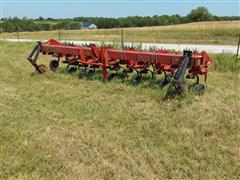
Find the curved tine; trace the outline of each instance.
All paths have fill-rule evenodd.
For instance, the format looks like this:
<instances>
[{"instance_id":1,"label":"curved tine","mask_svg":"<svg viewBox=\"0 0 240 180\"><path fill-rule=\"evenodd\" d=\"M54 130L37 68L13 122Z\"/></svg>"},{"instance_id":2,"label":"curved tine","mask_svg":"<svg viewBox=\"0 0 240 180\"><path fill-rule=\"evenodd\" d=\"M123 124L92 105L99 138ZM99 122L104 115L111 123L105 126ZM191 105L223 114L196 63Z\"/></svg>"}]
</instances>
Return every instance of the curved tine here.
<instances>
[{"instance_id":1,"label":"curved tine","mask_svg":"<svg viewBox=\"0 0 240 180\"><path fill-rule=\"evenodd\" d=\"M119 67L122 68L124 72L122 73L125 73L126 77L128 77L128 72L127 74L126 68L125 68L121 66Z\"/></svg>"},{"instance_id":2,"label":"curved tine","mask_svg":"<svg viewBox=\"0 0 240 180\"><path fill-rule=\"evenodd\" d=\"M141 76L141 72L140 74L135 68L134 71L136 71L137 75L137 76Z\"/></svg>"},{"instance_id":3,"label":"curved tine","mask_svg":"<svg viewBox=\"0 0 240 180\"><path fill-rule=\"evenodd\" d=\"M152 79L156 78L155 77L154 75L155 73L154 72L156 71L153 71L149 69L147 70L151 72Z\"/></svg>"},{"instance_id":4,"label":"curved tine","mask_svg":"<svg viewBox=\"0 0 240 180\"><path fill-rule=\"evenodd\" d=\"M164 70L164 78L165 79L161 80L161 84L160 85L161 89L165 87L165 86L171 82L169 78L169 74L167 74Z\"/></svg>"},{"instance_id":5,"label":"curved tine","mask_svg":"<svg viewBox=\"0 0 240 180\"><path fill-rule=\"evenodd\" d=\"M140 82L142 78L142 74L138 71L135 69L134 68L135 72L136 70L137 76L134 77L133 75L134 79L134 82L136 79L136 82L133 83L136 85L140 83L138 82Z\"/></svg>"},{"instance_id":6,"label":"curved tine","mask_svg":"<svg viewBox=\"0 0 240 180\"><path fill-rule=\"evenodd\" d=\"M92 69L94 68L89 68L88 71L85 72L85 74L87 77L88 78L89 78L96 72Z\"/></svg>"},{"instance_id":7,"label":"curved tine","mask_svg":"<svg viewBox=\"0 0 240 180\"><path fill-rule=\"evenodd\" d=\"M164 70L164 80L167 79L167 75L168 76L166 72Z\"/></svg>"},{"instance_id":8,"label":"curved tine","mask_svg":"<svg viewBox=\"0 0 240 180\"><path fill-rule=\"evenodd\" d=\"M164 80L162 80L166 82L168 80L169 74L167 74L164 70Z\"/></svg>"},{"instance_id":9,"label":"curved tine","mask_svg":"<svg viewBox=\"0 0 240 180\"><path fill-rule=\"evenodd\" d=\"M127 71L125 71L125 74L127 78L129 77Z\"/></svg>"},{"instance_id":10,"label":"curved tine","mask_svg":"<svg viewBox=\"0 0 240 180\"><path fill-rule=\"evenodd\" d=\"M207 83L207 74L204 75L204 81L206 85Z\"/></svg>"},{"instance_id":11,"label":"curved tine","mask_svg":"<svg viewBox=\"0 0 240 180\"><path fill-rule=\"evenodd\" d=\"M156 71L156 68L154 64L151 64L152 67L154 72Z\"/></svg>"},{"instance_id":12,"label":"curved tine","mask_svg":"<svg viewBox=\"0 0 240 180\"><path fill-rule=\"evenodd\" d=\"M87 67L85 65L84 68L84 74L87 70Z\"/></svg>"},{"instance_id":13,"label":"curved tine","mask_svg":"<svg viewBox=\"0 0 240 180\"><path fill-rule=\"evenodd\" d=\"M199 77L200 76L196 75L196 84L199 84Z\"/></svg>"},{"instance_id":14,"label":"curved tine","mask_svg":"<svg viewBox=\"0 0 240 180\"><path fill-rule=\"evenodd\" d=\"M154 76L156 69L153 63L151 65L153 69L153 70L148 69L148 71L152 72L151 73L152 79L153 79L156 77Z\"/></svg>"},{"instance_id":15,"label":"curved tine","mask_svg":"<svg viewBox=\"0 0 240 180\"><path fill-rule=\"evenodd\" d=\"M116 72L120 70L122 68L119 64L113 69L111 70L114 70ZM113 65L113 67L114 67L114 66Z\"/></svg>"},{"instance_id":16,"label":"curved tine","mask_svg":"<svg viewBox=\"0 0 240 180\"><path fill-rule=\"evenodd\" d=\"M77 66L79 70L81 66L82 67L83 64L80 62L79 63Z\"/></svg>"},{"instance_id":17,"label":"curved tine","mask_svg":"<svg viewBox=\"0 0 240 180\"><path fill-rule=\"evenodd\" d=\"M66 67L68 69L70 65L69 66L69 62Z\"/></svg>"},{"instance_id":18,"label":"curved tine","mask_svg":"<svg viewBox=\"0 0 240 180\"><path fill-rule=\"evenodd\" d=\"M205 74L204 77L204 84L206 88L208 87L207 84L207 74Z\"/></svg>"},{"instance_id":19,"label":"curved tine","mask_svg":"<svg viewBox=\"0 0 240 180\"><path fill-rule=\"evenodd\" d=\"M124 70L125 70L127 69L121 66L118 66Z\"/></svg>"}]
</instances>

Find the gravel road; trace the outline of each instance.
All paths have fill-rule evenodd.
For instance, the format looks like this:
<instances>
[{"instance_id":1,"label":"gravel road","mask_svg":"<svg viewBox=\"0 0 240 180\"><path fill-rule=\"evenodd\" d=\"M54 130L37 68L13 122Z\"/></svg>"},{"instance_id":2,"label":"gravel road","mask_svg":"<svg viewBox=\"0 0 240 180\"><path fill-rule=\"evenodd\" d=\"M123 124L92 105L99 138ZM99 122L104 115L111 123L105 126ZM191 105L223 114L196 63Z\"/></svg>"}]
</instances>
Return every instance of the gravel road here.
<instances>
[{"instance_id":1,"label":"gravel road","mask_svg":"<svg viewBox=\"0 0 240 180\"><path fill-rule=\"evenodd\" d=\"M189 44L167 44L149 43L142 43L142 47L146 49L150 48L151 47L155 47L161 49L169 49L179 51L183 51L184 49L188 49L195 50L195 49L208 52L209 53L231 53L235 54L237 51L237 44L236 46L228 45L207 45ZM92 43L99 44L102 42L94 41L85 41L67 40L63 40L60 42L64 42L78 44L78 45L83 44L87 44ZM0 39L1 41L16 42L35 42L40 40L33 39ZM132 44L133 43L127 42L125 42L124 45L131 46ZM107 44L111 44L111 42L104 42ZM140 44L138 43L134 43L134 45ZM41 40L42 41L48 41L46 40Z\"/></svg>"}]
</instances>

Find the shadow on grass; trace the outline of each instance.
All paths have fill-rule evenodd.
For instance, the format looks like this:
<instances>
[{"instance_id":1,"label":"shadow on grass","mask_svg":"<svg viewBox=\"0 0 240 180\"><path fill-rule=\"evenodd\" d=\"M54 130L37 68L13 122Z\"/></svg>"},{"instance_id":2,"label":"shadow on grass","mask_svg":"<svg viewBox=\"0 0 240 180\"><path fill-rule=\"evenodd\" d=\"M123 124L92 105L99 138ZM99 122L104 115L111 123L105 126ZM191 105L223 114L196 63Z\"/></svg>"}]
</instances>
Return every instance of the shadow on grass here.
<instances>
[{"instance_id":1,"label":"shadow on grass","mask_svg":"<svg viewBox=\"0 0 240 180\"><path fill-rule=\"evenodd\" d=\"M146 74L142 75L140 79L136 81L137 76L136 72L128 73L128 77L125 77L124 73L122 72L108 71L108 76L109 78L107 82L110 83L120 83L120 82L130 86L154 89L162 89L162 90L168 86L165 87L161 86L161 83L164 78L165 77L161 75L160 79L159 76L152 79L151 75L150 74ZM87 70L85 74L83 69L72 68L68 69L63 67L59 67L56 73L79 77L77 78L82 79L97 81L104 82L104 81L102 77L102 72L100 69L96 69L96 71L95 72Z\"/></svg>"},{"instance_id":2,"label":"shadow on grass","mask_svg":"<svg viewBox=\"0 0 240 180\"><path fill-rule=\"evenodd\" d=\"M173 89L170 83L165 84L164 81L164 74L156 75L153 79L150 73L142 75L139 80L138 77L136 73L135 72L129 73L126 77L122 71L117 72L113 71L108 71L109 80L105 82L102 77L102 73L101 69L96 69L96 71L89 69L88 70L84 72L84 68L78 68L72 67L68 68L64 67L59 67L55 72L59 74L61 74L69 76L75 76L79 78L80 79L84 79L94 81L98 81L104 83L113 83L117 84L121 83L126 85L128 86L135 87L139 89L149 89L162 91L161 92L166 95L161 100L165 101L173 99L183 99L191 97L191 99L193 95L200 95L203 93L199 94L198 92L190 90L186 88L186 92L180 94Z\"/></svg>"}]
</instances>

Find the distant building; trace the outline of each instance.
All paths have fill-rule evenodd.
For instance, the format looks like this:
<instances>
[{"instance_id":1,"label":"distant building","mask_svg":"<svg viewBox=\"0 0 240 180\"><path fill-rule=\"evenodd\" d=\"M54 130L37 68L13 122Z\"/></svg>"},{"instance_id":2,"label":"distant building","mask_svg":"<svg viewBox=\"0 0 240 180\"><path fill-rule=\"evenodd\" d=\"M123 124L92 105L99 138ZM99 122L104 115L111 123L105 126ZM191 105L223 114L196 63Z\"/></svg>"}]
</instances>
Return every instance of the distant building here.
<instances>
[{"instance_id":1,"label":"distant building","mask_svg":"<svg viewBox=\"0 0 240 180\"><path fill-rule=\"evenodd\" d=\"M97 29L97 26L94 24L86 22L84 22L83 24L82 22L82 27L80 28L85 29Z\"/></svg>"}]
</instances>

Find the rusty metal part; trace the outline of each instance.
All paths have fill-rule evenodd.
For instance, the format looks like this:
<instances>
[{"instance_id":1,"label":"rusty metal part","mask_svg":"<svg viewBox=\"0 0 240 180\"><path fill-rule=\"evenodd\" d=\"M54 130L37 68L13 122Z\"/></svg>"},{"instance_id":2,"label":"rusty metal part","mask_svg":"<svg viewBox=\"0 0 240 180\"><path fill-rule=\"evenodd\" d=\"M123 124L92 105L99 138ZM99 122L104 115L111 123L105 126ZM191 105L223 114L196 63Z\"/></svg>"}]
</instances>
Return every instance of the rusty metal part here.
<instances>
[{"instance_id":1,"label":"rusty metal part","mask_svg":"<svg viewBox=\"0 0 240 180\"><path fill-rule=\"evenodd\" d=\"M36 71L37 72L40 74L42 74L46 72L48 68L47 67L46 65L42 64L38 65L37 64Z\"/></svg>"}]
</instances>

